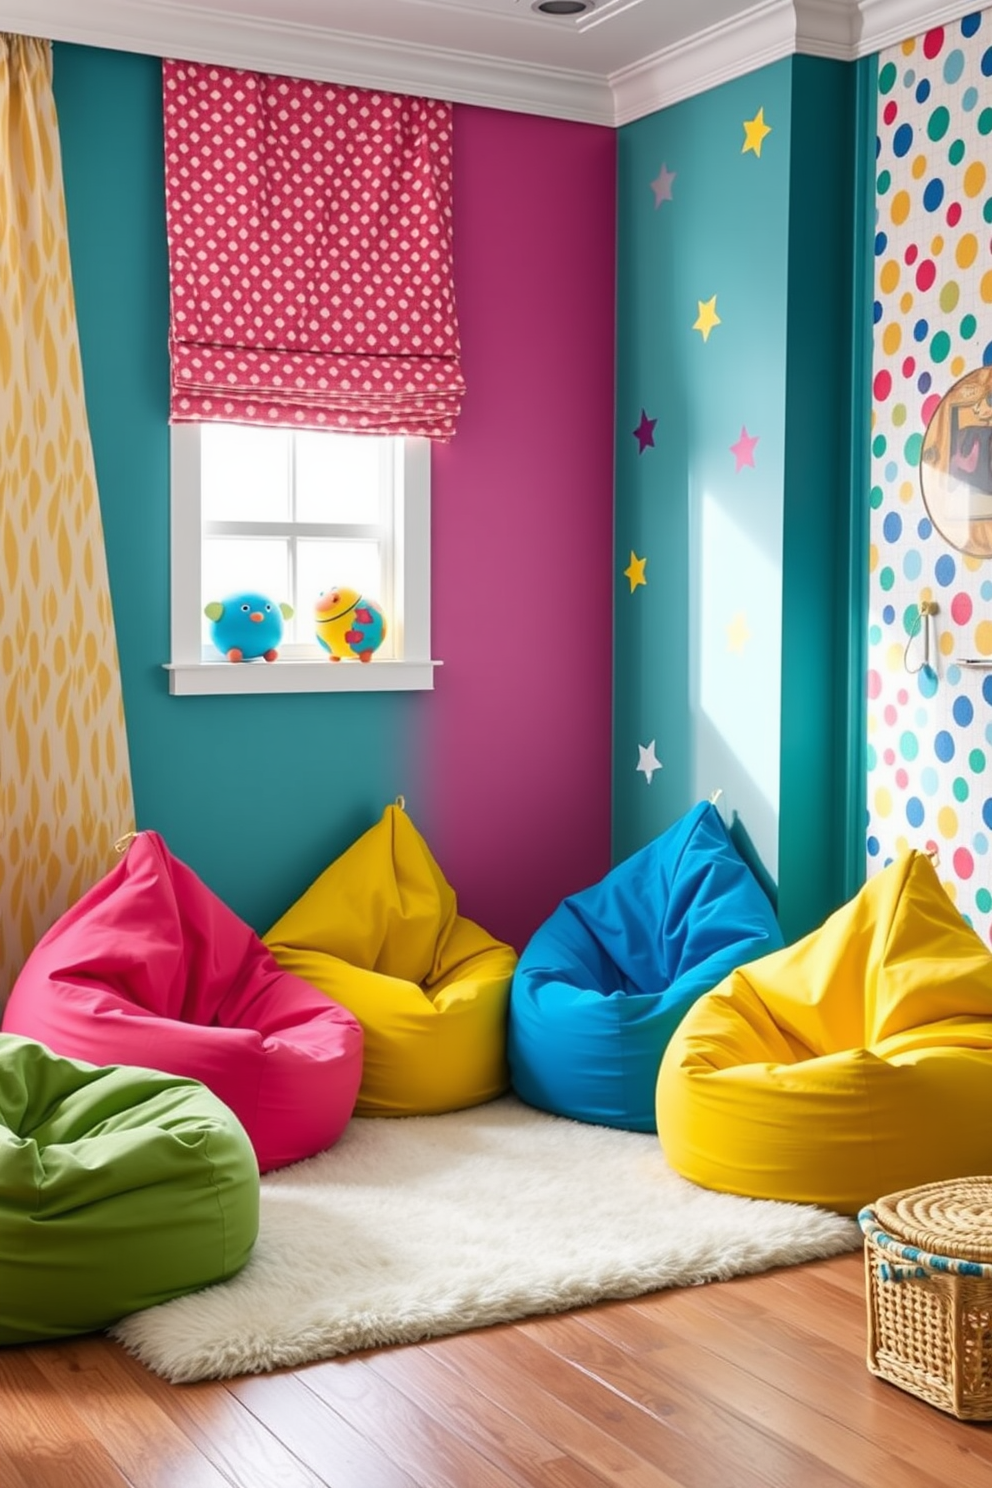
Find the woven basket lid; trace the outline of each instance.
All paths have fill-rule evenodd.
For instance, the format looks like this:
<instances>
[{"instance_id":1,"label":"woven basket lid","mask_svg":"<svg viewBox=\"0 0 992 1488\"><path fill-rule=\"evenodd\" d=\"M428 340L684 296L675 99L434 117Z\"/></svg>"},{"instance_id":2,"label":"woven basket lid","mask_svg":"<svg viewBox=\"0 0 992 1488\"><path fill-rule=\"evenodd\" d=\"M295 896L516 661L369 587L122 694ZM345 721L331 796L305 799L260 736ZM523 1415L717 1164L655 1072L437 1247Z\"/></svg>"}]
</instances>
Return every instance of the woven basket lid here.
<instances>
[{"instance_id":1,"label":"woven basket lid","mask_svg":"<svg viewBox=\"0 0 992 1488\"><path fill-rule=\"evenodd\" d=\"M881 1197L872 1207L879 1226L892 1237L931 1253L980 1262L992 1262L992 1176L974 1176L923 1185Z\"/></svg>"}]
</instances>

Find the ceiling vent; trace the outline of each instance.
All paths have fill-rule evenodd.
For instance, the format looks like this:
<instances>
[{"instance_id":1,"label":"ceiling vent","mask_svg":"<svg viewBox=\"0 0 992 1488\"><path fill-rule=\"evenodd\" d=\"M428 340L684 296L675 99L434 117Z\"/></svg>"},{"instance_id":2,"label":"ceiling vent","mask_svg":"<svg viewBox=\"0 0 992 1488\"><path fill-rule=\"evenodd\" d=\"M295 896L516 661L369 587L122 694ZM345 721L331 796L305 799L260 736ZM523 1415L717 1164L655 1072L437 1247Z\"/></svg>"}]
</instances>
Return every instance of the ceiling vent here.
<instances>
[{"instance_id":1,"label":"ceiling vent","mask_svg":"<svg viewBox=\"0 0 992 1488\"><path fill-rule=\"evenodd\" d=\"M584 31L601 24L640 4L643 0L532 0L531 9L539 15L573 20L578 31Z\"/></svg>"},{"instance_id":2,"label":"ceiling vent","mask_svg":"<svg viewBox=\"0 0 992 1488\"><path fill-rule=\"evenodd\" d=\"M532 9L540 14L555 17L574 17L593 10L594 0L533 0Z\"/></svg>"}]
</instances>

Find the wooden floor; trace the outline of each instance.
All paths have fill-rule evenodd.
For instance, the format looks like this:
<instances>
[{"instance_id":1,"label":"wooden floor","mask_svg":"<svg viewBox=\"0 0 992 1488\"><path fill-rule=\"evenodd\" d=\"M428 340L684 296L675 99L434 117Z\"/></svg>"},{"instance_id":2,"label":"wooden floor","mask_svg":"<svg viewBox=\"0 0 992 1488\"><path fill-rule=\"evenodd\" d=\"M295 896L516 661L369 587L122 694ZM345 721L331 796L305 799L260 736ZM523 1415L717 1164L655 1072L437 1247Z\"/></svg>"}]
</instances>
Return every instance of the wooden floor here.
<instances>
[{"instance_id":1,"label":"wooden floor","mask_svg":"<svg viewBox=\"0 0 992 1488\"><path fill-rule=\"evenodd\" d=\"M0 1485L4 1488L225 1488L503 1488L509 1484L547 1488L810 1488L991 1488L992 1427L959 1422L867 1374L862 1259L856 1254L758 1276L686 1289L400 1348L372 1351L287 1372L171 1387L103 1337L0 1351Z\"/></svg>"}]
</instances>

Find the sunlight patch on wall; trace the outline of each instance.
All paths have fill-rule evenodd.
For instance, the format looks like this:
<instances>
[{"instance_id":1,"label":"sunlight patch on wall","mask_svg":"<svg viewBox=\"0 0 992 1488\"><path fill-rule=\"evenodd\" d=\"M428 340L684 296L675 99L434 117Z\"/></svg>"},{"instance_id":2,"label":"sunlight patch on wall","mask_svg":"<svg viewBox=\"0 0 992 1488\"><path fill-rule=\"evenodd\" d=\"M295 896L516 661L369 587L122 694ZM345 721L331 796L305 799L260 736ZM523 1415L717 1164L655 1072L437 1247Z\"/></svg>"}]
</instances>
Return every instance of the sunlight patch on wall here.
<instances>
[{"instance_id":1,"label":"sunlight patch on wall","mask_svg":"<svg viewBox=\"0 0 992 1488\"><path fill-rule=\"evenodd\" d=\"M699 588L697 607L699 711L726 746L728 756L736 760L744 777L777 817L780 777L779 701L781 694L781 573L767 553L718 500L706 492L703 497L696 558ZM764 852L765 862L776 853L771 843ZM729 789L722 781L713 784Z\"/></svg>"}]
</instances>

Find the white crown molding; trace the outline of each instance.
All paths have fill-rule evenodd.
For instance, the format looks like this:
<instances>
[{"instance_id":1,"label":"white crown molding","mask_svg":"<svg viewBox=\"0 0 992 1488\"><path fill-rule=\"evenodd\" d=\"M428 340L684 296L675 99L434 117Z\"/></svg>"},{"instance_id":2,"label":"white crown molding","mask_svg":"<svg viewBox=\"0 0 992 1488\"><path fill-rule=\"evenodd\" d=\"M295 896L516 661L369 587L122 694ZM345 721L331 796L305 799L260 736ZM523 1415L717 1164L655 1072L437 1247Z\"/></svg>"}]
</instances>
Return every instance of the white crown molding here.
<instances>
[{"instance_id":1,"label":"white crown molding","mask_svg":"<svg viewBox=\"0 0 992 1488\"><path fill-rule=\"evenodd\" d=\"M952 3L942 3L938 0L861 0L857 7L861 18L861 26L857 43L857 56L863 56L883 50L938 26L949 24L985 7L987 0L956 0Z\"/></svg>"},{"instance_id":2,"label":"white crown molding","mask_svg":"<svg viewBox=\"0 0 992 1488\"><path fill-rule=\"evenodd\" d=\"M856 0L795 0L796 20L796 52L805 54L850 61L856 57L858 40L861 30L861 18Z\"/></svg>"},{"instance_id":3,"label":"white crown molding","mask_svg":"<svg viewBox=\"0 0 992 1488\"><path fill-rule=\"evenodd\" d=\"M456 102L618 127L795 53L852 61L969 14L982 0L763 0L726 22L711 27L607 77L435 47L410 44L157 0L0 0L0 29L65 42L225 65L443 98Z\"/></svg>"},{"instance_id":4,"label":"white crown molding","mask_svg":"<svg viewBox=\"0 0 992 1488\"><path fill-rule=\"evenodd\" d=\"M140 7L128 0L15 0L15 4L0 3L0 29L54 40L355 85L606 125L614 123L614 104L608 78L386 40L166 3Z\"/></svg>"},{"instance_id":5,"label":"white crown molding","mask_svg":"<svg viewBox=\"0 0 992 1488\"><path fill-rule=\"evenodd\" d=\"M930 0L765 0L727 23L704 30L678 46L666 49L610 77L615 107L614 122L618 127L795 53L851 62L899 43L936 26L950 23L972 12L981 0L959 0L941 5Z\"/></svg>"},{"instance_id":6,"label":"white crown molding","mask_svg":"<svg viewBox=\"0 0 992 1488\"><path fill-rule=\"evenodd\" d=\"M610 77L615 109L614 122L620 126L792 54L796 48L796 16L792 0L765 0L729 23L708 28L678 46L666 49Z\"/></svg>"}]
</instances>

